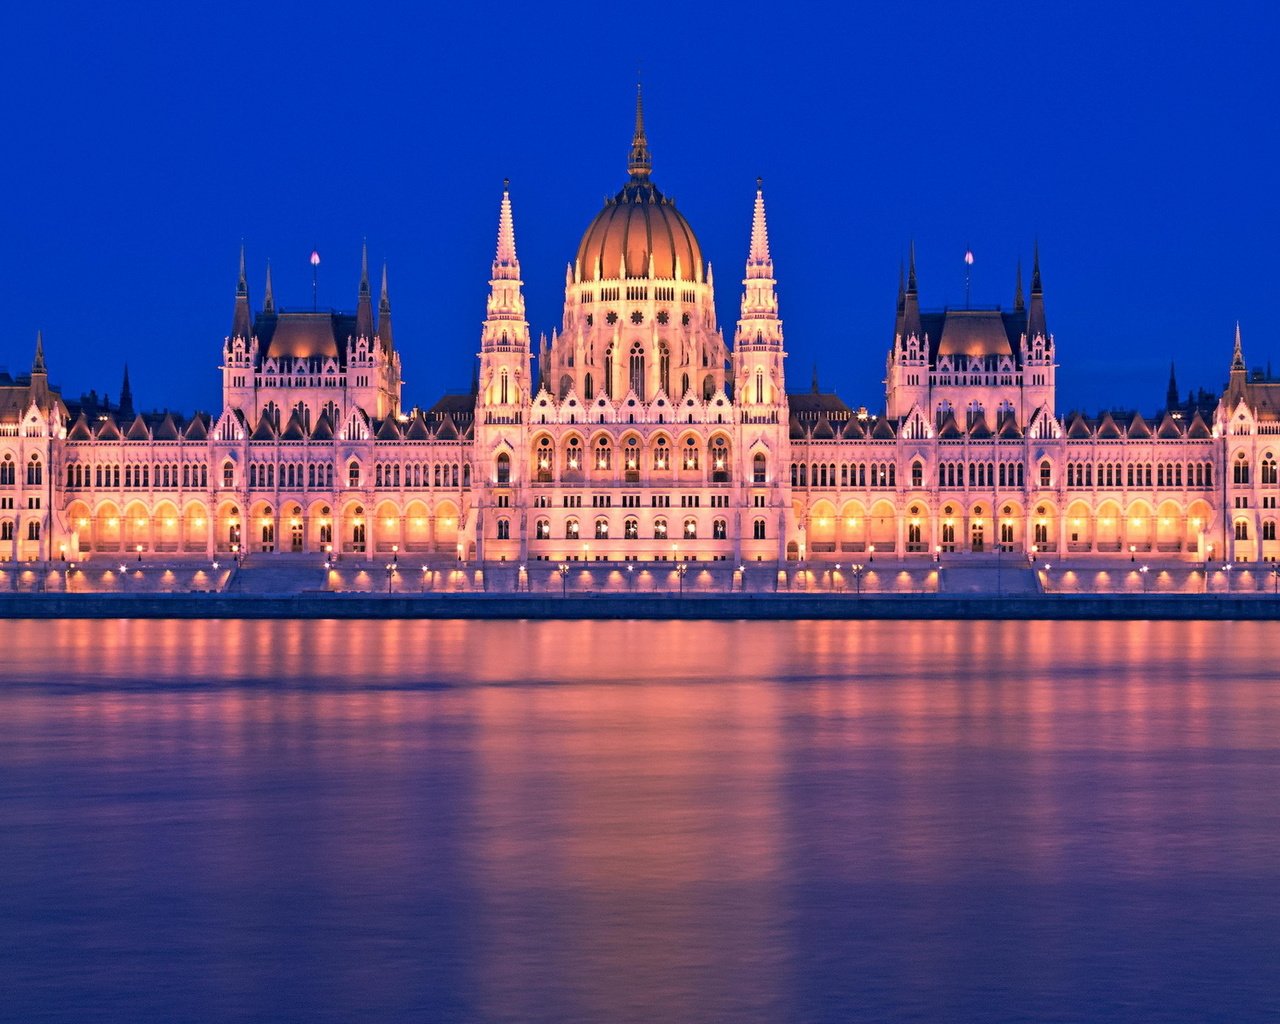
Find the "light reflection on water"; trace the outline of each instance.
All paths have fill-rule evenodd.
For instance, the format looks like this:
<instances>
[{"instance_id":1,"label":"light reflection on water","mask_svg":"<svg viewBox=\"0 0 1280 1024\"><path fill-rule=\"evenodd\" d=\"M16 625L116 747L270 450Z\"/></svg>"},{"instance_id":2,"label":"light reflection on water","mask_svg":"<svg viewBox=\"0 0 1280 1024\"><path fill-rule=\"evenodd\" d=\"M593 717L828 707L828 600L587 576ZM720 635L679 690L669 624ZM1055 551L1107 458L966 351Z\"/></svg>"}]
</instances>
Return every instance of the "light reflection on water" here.
<instances>
[{"instance_id":1,"label":"light reflection on water","mask_svg":"<svg viewBox=\"0 0 1280 1024\"><path fill-rule=\"evenodd\" d=\"M0 987L13 1019L532 1020L1267 1020L1280 1014L1280 759L1273 627L1261 623L159 622L8 623L0 718L0 933L18 940L0 960Z\"/></svg>"}]
</instances>

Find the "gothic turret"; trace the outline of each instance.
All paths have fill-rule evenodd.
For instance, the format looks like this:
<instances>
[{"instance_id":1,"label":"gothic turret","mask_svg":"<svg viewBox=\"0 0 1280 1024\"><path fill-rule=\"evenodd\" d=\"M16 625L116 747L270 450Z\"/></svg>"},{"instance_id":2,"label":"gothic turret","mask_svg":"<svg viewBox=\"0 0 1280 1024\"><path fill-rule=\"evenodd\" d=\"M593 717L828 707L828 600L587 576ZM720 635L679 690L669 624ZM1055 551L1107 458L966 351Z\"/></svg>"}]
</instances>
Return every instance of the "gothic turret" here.
<instances>
[{"instance_id":1,"label":"gothic turret","mask_svg":"<svg viewBox=\"0 0 1280 1024\"><path fill-rule=\"evenodd\" d=\"M1033 267L1030 292L1030 302L1028 311L1027 332L1028 339L1033 341L1037 338L1043 338L1048 348L1050 341L1050 335L1047 329L1044 306L1044 302L1037 241L1034 250Z\"/></svg>"},{"instance_id":2,"label":"gothic turret","mask_svg":"<svg viewBox=\"0 0 1280 1024\"><path fill-rule=\"evenodd\" d=\"M245 249L243 243L240 250L239 271L232 327L230 337L248 339L252 332L252 315L250 307L245 264Z\"/></svg>"},{"instance_id":3,"label":"gothic turret","mask_svg":"<svg viewBox=\"0 0 1280 1024\"><path fill-rule=\"evenodd\" d=\"M482 332L481 364L478 384L483 405L519 405L529 380L530 336L525 314L520 266L516 250L509 181L505 181L500 208L495 256L491 270L490 290Z\"/></svg>"},{"instance_id":4,"label":"gothic turret","mask_svg":"<svg viewBox=\"0 0 1280 1024\"><path fill-rule=\"evenodd\" d=\"M388 356L394 352L394 346L391 308L389 298L387 264L384 262L382 269L382 275L378 319L378 335Z\"/></svg>"},{"instance_id":5,"label":"gothic turret","mask_svg":"<svg viewBox=\"0 0 1280 1024\"><path fill-rule=\"evenodd\" d=\"M132 420L135 415L134 405L129 376L128 365L127 362L124 366L122 382L118 406L117 419L122 423Z\"/></svg>"},{"instance_id":6,"label":"gothic turret","mask_svg":"<svg viewBox=\"0 0 1280 1024\"><path fill-rule=\"evenodd\" d=\"M368 271L367 243L363 243L362 248L361 277L359 288L357 310L356 336L372 340L375 334L371 294Z\"/></svg>"},{"instance_id":7,"label":"gothic turret","mask_svg":"<svg viewBox=\"0 0 1280 1024\"><path fill-rule=\"evenodd\" d=\"M785 404L784 359L782 325L779 315L773 262L770 254L762 180L758 178L742 297L734 347L735 375L735 394L740 402L755 406Z\"/></svg>"},{"instance_id":8,"label":"gothic turret","mask_svg":"<svg viewBox=\"0 0 1280 1024\"><path fill-rule=\"evenodd\" d=\"M275 314L271 268L270 259L267 263L264 290L264 295L263 316L274 316Z\"/></svg>"}]
</instances>

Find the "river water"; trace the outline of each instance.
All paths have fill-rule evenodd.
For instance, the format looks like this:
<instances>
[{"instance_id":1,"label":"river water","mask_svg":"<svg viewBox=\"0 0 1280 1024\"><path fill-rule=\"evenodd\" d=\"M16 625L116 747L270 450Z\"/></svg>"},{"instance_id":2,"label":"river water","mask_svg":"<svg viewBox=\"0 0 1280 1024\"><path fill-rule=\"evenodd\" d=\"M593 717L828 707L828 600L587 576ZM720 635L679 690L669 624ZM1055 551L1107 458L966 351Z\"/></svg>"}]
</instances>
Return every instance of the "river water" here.
<instances>
[{"instance_id":1,"label":"river water","mask_svg":"<svg viewBox=\"0 0 1280 1024\"><path fill-rule=\"evenodd\" d=\"M1256 1021L1280 1018L1280 688L1275 626L1263 623L643 622L133 622L0 622L0 1019L19 1021Z\"/></svg>"}]
</instances>

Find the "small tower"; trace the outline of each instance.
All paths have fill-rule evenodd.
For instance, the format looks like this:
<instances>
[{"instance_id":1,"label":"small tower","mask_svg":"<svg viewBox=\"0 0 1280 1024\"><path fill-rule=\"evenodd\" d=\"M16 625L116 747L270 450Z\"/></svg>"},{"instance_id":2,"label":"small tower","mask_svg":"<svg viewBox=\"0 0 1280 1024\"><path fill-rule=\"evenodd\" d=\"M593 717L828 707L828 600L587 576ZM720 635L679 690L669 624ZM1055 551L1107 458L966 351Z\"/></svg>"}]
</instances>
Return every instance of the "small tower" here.
<instances>
[{"instance_id":1,"label":"small tower","mask_svg":"<svg viewBox=\"0 0 1280 1024\"><path fill-rule=\"evenodd\" d=\"M230 337L235 338L247 339L251 336L252 328L252 316L247 285L244 244L240 249L238 284L237 282L233 320Z\"/></svg>"},{"instance_id":2,"label":"small tower","mask_svg":"<svg viewBox=\"0 0 1280 1024\"><path fill-rule=\"evenodd\" d=\"M520 267L516 251L509 181L505 181L500 208L495 259L492 264L490 289L482 331L478 387L480 405L495 415L514 416L514 411L528 398L530 365L530 336L525 314ZM500 407L505 410L501 413L491 412Z\"/></svg>"},{"instance_id":3,"label":"small tower","mask_svg":"<svg viewBox=\"0 0 1280 1024\"><path fill-rule=\"evenodd\" d=\"M929 346L923 330L920 313L914 242L910 245L908 273L905 288L902 284L900 271L899 294L894 343L886 366L886 413L890 419L906 417L916 407L928 416L929 398Z\"/></svg>"},{"instance_id":4,"label":"small tower","mask_svg":"<svg viewBox=\"0 0 1280 1024\"><path fill-rule=\"evenodd\" d=\"M126 423L132 420L135 415L134 405L129 376L128 364L126 363L123 370L123 376L118 407L118 420L122 423Z\"/></svg>"},{"instance_id":5,"label":"small tower","mask_svg":"<svg viewBox=\"0 0 1280 1024\"><path fill-rule=\"evenodd\" d=\"M1055 345L1053 337L1047 328L1038 247L1038 242L1034 246L1033 266L1025 332L1021 340L1023 389L1022 404L1025 416L1029 419L1037 409L1046 408L1052 416L1055 407L1056 381Z\"/></svg>"},{"instance_id":6,"label":"small tower","mask_svg":"<svg viewBox=\"0 0 1280 1024\"><path fill-rule=\"evenodd\" d=\"M743 283L744 287L734 345L735 383L735 398L742 407L752 409L752 415L778 413L786 408L786 395L782 322L779 317L773 261L770 254L762 180L758 178L748 255Z\"/></svg>"},{"instance_id":7,"label":"small tower","mask_svg":"<svg viewBox=\"0 0 1280 1024\"><path fill-rule=\"evenodd\" d=\"M362 244L361 273L358 295L356 333L357 338L362 338L372 341L375 335L371 294L368 270L367 242Z\"/></svg>"}]
</instances>

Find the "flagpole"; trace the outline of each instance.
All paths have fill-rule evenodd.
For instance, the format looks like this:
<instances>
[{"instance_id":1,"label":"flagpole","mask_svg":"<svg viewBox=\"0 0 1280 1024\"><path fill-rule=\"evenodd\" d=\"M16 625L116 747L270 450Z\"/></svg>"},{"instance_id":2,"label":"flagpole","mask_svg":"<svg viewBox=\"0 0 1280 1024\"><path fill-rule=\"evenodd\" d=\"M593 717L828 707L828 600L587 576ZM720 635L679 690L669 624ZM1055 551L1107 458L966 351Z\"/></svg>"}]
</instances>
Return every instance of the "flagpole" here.
<instances>
[{"instance_id":1,"label":"flagpole","mask_svg":"<svg viewBox=\"0 0 1280 1024\"><path fill-rule=\"evenodd\" d=\"M318 267L320 263L320 257L317 249L313 249L310 257L310 261L313 271L313 312L318 312Z\"/></svg>"},{"instance_id":2,"label":"flagpole","mask_svg":"<svg viewBox=\"0 0 1280 1024\"><path fill-rule=\"evenodd\" d=\"M965 265L965 310L970 309L971 279L971 269L974 261L974 257L971 249L966 248L964 259Z\"/></svg>"}]
</instances>

